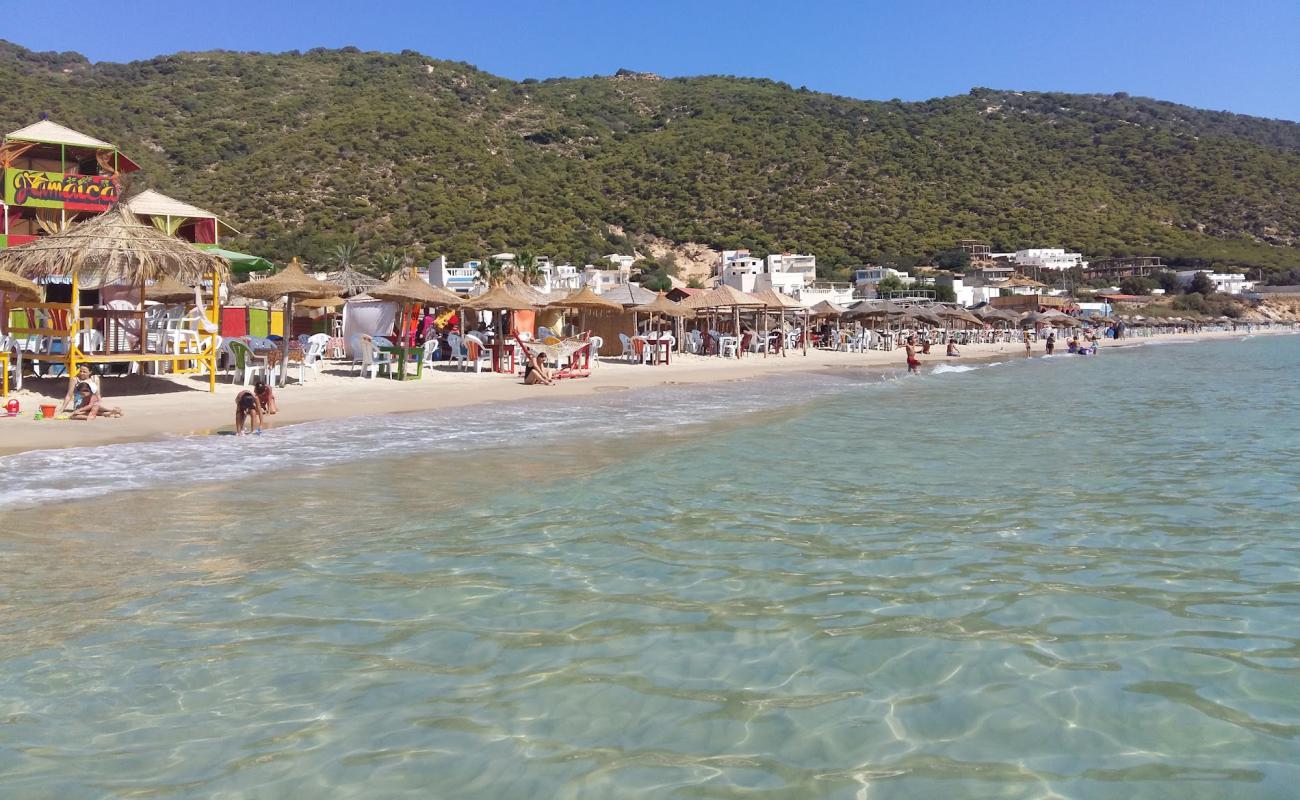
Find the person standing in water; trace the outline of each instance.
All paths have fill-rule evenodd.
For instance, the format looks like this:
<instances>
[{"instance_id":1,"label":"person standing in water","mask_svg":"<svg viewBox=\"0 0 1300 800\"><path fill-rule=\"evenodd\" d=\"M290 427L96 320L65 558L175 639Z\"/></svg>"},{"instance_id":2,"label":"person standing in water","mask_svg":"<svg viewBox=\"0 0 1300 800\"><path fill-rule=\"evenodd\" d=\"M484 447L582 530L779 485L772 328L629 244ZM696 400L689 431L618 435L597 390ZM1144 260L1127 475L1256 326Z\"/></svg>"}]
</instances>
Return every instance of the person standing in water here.
<instances>
[{"instance_id":1,"label":"person standing in water","mask_svg":"<svg viewBox=\"0 0 1300 800\"><path fill-rule=\"evenodd\" d=\"M916 353L916 336L911 336L907 339L905 348L907 368L909 373L919 373L920 362Z\"/></svg>"},{"instance_id":2,"label":"person standing in water","mask_svg":"<svg viewBox=\"0 0 1300 800\"><path fill-rule=\"evenodd\" d=\"M1045 353L1048 355L1052 355L1054 350L1055 342L1055 333L1053 332L1048 334L1045 344Z\"/></svg>"},{"instance_id":3,"label":"person standing in water","mask_svg":"<svg viewBox=\"0 0 1300 800\"><path fill-rule=\"evenodd\" d=\"M1023 339L1025 347L1025 351L1026 355L1031 355L1032 345L1030 331L1026 328L1023 333Z\"/></svg>"}]
</instances>

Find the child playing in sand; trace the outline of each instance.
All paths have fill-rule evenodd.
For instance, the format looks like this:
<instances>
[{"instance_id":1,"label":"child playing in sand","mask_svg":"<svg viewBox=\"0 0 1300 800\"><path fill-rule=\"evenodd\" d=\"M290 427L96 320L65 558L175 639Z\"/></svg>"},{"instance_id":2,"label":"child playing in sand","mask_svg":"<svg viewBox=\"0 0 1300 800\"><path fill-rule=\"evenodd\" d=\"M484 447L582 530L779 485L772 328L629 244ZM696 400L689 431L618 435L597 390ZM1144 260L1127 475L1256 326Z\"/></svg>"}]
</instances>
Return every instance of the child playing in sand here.
<instances>
[{"instance_id":1,"label":"child playing in sand","mask_svg":"<svg viewBox=\"0 0 1300 800\"><path fill-rule=\"evenodd\" d=\"M262 407L253 391L244 390L239 393L236 398L235 427L235 435L244 435L246 422L252 433L260 434L263 426Z\"/></svg>"},{"instance_id":2,"label":"child playing in sand","mask_svg":"<svg viewBox=\"0 0 1300 800\"><path fill-rule=\"evenodd\" d=\"M80 420L90 420L100 416L109 417L122 417L122 412L121 408L103 406L99 395L95 393L89 382L80 382L73 388L76 396L76 409L69 415L69 419Z\"/></svg>"},{"instance_id":3,"label":"child playing in sand","mask_svg":"<svg viewBox=\"0 0 1300 800\"><path fill-rule=\"evenodd\" d=\"M62 405L59 410L60 414L67 411L70 406L77 410L81 404L81 396L77 391L78 386L84 384L89 386L91 394L102 397L100 378L92 373L89 366L82 364L74 375L70 375L68 389Z\"/></svg>"}]
</instances>

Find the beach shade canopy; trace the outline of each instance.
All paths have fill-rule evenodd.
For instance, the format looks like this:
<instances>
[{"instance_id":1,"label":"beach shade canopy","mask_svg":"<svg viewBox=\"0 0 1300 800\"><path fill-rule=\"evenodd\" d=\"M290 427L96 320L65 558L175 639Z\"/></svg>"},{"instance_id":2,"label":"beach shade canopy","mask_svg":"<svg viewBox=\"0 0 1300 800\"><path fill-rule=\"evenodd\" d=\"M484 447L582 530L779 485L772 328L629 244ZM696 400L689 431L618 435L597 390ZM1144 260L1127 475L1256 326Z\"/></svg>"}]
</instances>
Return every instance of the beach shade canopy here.
<instances>
[{"instance_id":1,"label":"beach shade canopy","mask_svg":"<svg viewBox=\"0 0 1300 800\"><path fill-rule=\"evenodd\" d=\"M640 313L672 317L687 317L692 316L694 312L681 303L669 300L664 293L659 292L650 303L634 306L633 310Z\"/></svg>"},{"instance_id":2,"label":"beach shade canopy","mask_svg":"<svg viewBox=\"0 0 1300 800\"><path fill-rule=\"evenodd\" d=\"M589 288L585 286L579 290L570 294L562 299L553 301L548 304L549 308L567 309L583 311L623 311L623 305L615 300L609 299L597 294Z\"/></svg>"},{"instance_id":3,"label":"beach shade canopy","mask_svg":"<svg viewBox=\"0 0 1300 800\"><path fill-rule=\"evenodd\" d=\"M286 298L285 334L282 338L282 350L280 366L279 385L283 387L287 379L289 342L292 337L288 335L293 314L292 305L294 298L325 298L339 293L341 289L338 285L321 281L304 273L298 258L294 257L283 270L267 278L234 286L234 293L253 299L270 301Z\"/></svg>"},{"instance_id":4,"label":"beach shade canopy","mask_svg":"<svg viewBox=\"0 0 1300 800\"><path fill-rule=\"evenodd\" d=\"M325 279L329 282L339 285L343 290L339 294L345 298L364 293L382 284L381 280L372 276L362 273L348 265L338 270L327 272Z\"/></svg>"},{"instance_id":5,"label":"beach shade canopy","mask_svg":"<svg viewBox=\"0 0 1300 800\"><path fill-rule=\"evenodd\" d=\"M844 315L844 310L827 300L823 300L810 308L810 315L814 317L838 317Z\"/></svg>"},{"instance_id":6,"label":"beach shade canopy","mask_svg":"<svg viewBox=\"0 0 1300 800\"><path fill-rule=\"evenodd\" d=\"M485 292L464 302L462 308L472 311L528 311L533 309L535 304L521 297L503 285L497 285L490 288Z\"/></svg>"},{"instance_id":7,"label":"beach shade canopy","mask_svg":"<svg viewBox=\"0 0 1300 800\"><path fill-rule=\"evenodd\" d=\"M941 326L945 323L942 318L928 310L917 307L905 309L902 319L904 319L934 326Z\"/></svg>"},{"instance_id":8,"label":"beach shade canopy","mask_svg":"<svg viewBox=\"0 0 1300 800\"><path fill-rule=\"evenodd\" d=\"M229 262L231 271L242 274L255 271L265 271L273 269L273 263L262 257L225 249L213 244L198 244L194 246L210 254L219 256Z\"/></svg>"},{"instance_id":9,"label":"beach shade canopy","mask_svg":"<svg viewBox=\"0 0 1300 800\"><path fill-rule=\"evenodd\" d=\"M844 313L845 319L901 317L906 313L906 309L888 300L862 301Z\"/></svg>"},{"instance_id":10,"label":"beach shade canopy","mask_svg":"<svg viewBox=\"0 0 1300 800\"><path fill-rule=\"evenodd\" d=\"M0 291L13 292L26 297L36 299L40 297L40 287L35 283L7 270L0 270Z\"/></svg>"},{"instance_id":11,"label":"beach shade canopy","mask_svg":"<svg viewBox=\"0 0 1300 800\"><path fill-rule=\"evenodd\" d=\"M310 298L304 299L298 302L297 306L306 309L334 309L345 305L347 301L344 297L337 295L321 298Z\"/></svg>"},{"instance_id":12,"label":"beach shade canopy","mask_svg":"<svg viewBox=\"0 0 1300 800\"><path fill-rule=\"evenodd\" d=\"M956 321L976 325L983 325L984 321L962 308L949 307L945 306L937 309L934 312L936 315L950 322Z\"/></svg>"},{"instance_id":13,"label":"beach shade canopy","mask_svg":"<svg viewBox=\"0 0 1300 800\"><path fill-rule=\"evenodd\" d=\"M433 286L419 276L414 270L406 269L398 272L386 282L367 291L369 295L378 299L398 303L445 307L459 307L464 301L456 294L448 290Z\"/></svg>"},{"instance_id":14,"label":"beach shade canopy","mask_svg":"<svg viewBox=\"0 0 1300 800\"><path fill-rule=\"evenodd\" d=\"M766 308L773 309L802 310L807 310L807 306L791 297L773 289L769 288L752 294L753 296L763 302Z\"/></svg>"},{"instance_id":15,"label":"beach shade canopy","mask_svg":"<svg viewBox=\"0 0 1300 800\"><path fill-rule=\"evenodd\" d=\"M1021 316L1018 320L1023 327L1033 326L1050 322L1050 319L1046 318L1045 315L1035 311L1030 311Z\"/></svg>"},{"instance_id":16,"label":"beach shade canopy","mask_svg":"<svg viewBox=\"0 0 1300 800\"><path fill-rule=\"evenodd\" d=\"M519 297L529 302L535 307L546 306L557 298L553 295L539 290L517 275L509 273L504 280L504 286Z\"/></svg>"},{"instance_id":17,"label":"beach shade canopy","mask_svg":"<svg viewBox=\"0 0 1300 800\"><path fill-rule=\"evenodd\" d=\"M703 309L748 307L755 308L763 307L765 303L753 295L743 292L728 285L722 284L714 289L689 296L683 302L689 308L696 310Z\"/></svg>"},{"instance_id":18,"label":"beach shade canopy","mask_svg":"<svg viewBox=\"0 0 1300 800\"><path fill-rule=\"evenodd\" d=\"M657 293L632 283L618 285L605 292L601 296L614 301L625 307L632 307L647 306L655 301ZM658 296L662 296L661 292Z\"/></svg>"},{"instance_id":19,"label":"beach shade canopy","mask_svg":"<svg viewBox=\"0 0 1300 800\"><path fill-rule=\"evenodd\" d=\"M192 301L195 296L194 288L185 286L170 276L165 275L145 288L145 300L166 304L186 303Z\"/></svg>"},{"instance_id":20,"label":"beach shade canopy","mask_svg":"<svg viewBox=\"0 0 1300 800\"><path fill-rule=\"evenodd\" d=\"M83 286L119 284L142 286L148 281L168 275L183 283L197 283L215 273L222 279L228 275L227 263L223 258L197 249L189 243L141 222L123 203L113 209L61 231L26 244L0 250L0 270L6 270L28 279L58 276L75 276Z\"/></svg>"}]
</instances>

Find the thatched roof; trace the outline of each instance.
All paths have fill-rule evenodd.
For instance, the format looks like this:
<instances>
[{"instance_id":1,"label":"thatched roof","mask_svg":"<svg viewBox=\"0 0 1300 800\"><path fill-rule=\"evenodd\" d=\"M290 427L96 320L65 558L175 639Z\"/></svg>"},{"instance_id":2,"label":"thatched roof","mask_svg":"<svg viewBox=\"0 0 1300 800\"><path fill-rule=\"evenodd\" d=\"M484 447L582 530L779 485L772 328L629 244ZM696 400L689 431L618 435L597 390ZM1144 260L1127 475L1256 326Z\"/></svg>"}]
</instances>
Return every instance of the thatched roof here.
<instances>
[{"instance_id":1,"label":"thatched roof","mask_svg":"<svg viewBox=\"0 0 1300 800\"><path fill-rule=\"evenodd\" d=\"M114 145L71 129L47 119L8 133L4 138L9 139L44 143L61 144L98 149L116 149Z\"/></svg>"},{"instance_id":2,"label":"thatched roof","mask_svg":"<svg viewBox=\"0 0 1300 800\"><path fill-rule=\"evenodd\" d=\"M534 309L534 304L516 294L510 289L503 285L499 285L490 288L485 292L464 302L462 308L466 310L477 311L526 311Z\"/></svg>"},{"instance_id":3,"label":"thatched roof","mask_svg":"<svg viewBox=\"0 0 1300 800\"><path fill-rule=\"evenodd\" d=\"M658 293L651 302L633 307L634 311L651 314L674 317L687 317L692 316L694 312L681 303L673 301L667 299L664 293Z\"/></svg>"},{"instance_id":4,"label":"thatched roof","mask_svg":"<svg viewBox=\"0 0 1300 800\"><path fill-rule=\"evenodd\" d=\"M615 301L625 307L642 306L655 302L657 294L636 284L627 283L618 285L605 292L601 296Z\"/></svg>"},{"instance_id":5,"label":"thatched roof","mask_svg":"<svg viewBox=\"0 0 1300 800\"><path fill-rule=\"evenodd\" d=\"M347 300L337 295L321 298L310 298L302 300L296 303L296 307L308 309L332 309L340 307L346 304Z\"/></svg>"},{"instance_id":6,"label":"thatched roof","mask_svg":"<svg viewBox=\"0 0 1300 800\"><path fill-rule=\"evenodd\" d=\"M139 221L125 205L120 203L112 209L55 234L39 238L32 242L0 251L0 269L7 269L28 279L76 274L80 283L88 288L99 285L122 284L138 286L167 275L183 283L195 283L208 278L215 270L223 279L229 274L225 260L197 249L191 244Z\"/></svg>"},{"instance_id":7,"label":"thatched roof","mask_svg":"<svg viewBox=\"0 0 1300 800\"><path fill-rule=\"evenodd\" d=\"M548 307L555 308L591 311L620 311L624 308L620 303L597 294L588 287L584 287L559 300L550 302Z\"/></svg>"},{"instance_id":8,"label":"thatched roof","mask_svg":"<svg viewBox=\"0 0 1300 800\"><path fill-rule=\"evenodd\" d=\"M705 292L691 295L683 302L688 307L696 310L703 309L730 307L762 307L766 304L758 298L728 285L722 284L716 288Z\"/></svg>"},{"instance_id":9,"label":"thatched roof","mask_svg":"<svg viewBox=\"0 0 1300 800\"><path fill-rule=\"evenodd\" d=\"M935 314L940 317L952 321L958 321L976 325L983 325L984 321L963 308L944 306L934 310Z\"/></svg>"},{"instance_id":10,"label":"thatched roof","mask_svg":"<svg viewBox=\"0 0 1300 800\"><path fill-rule=\"evenodd\" d=\"M936 326L940 326L944 324L942 318L930 311L921 307L913 306L905 310L902 318L927 324Z\"/></svg>"},{"instance_id":11,"label":"thatched roof","mask_svg":"<svg viewBox=\"0 0 1300 800\"><path fill-rule=\"evenodd\" d=\"M0 270L0 291L12 292L35 299L40 298L40 290L37 284L7 270Z\"/></svg>"},{"instance_id":12,"label":"thatched roof","mask_svg":"<svg viewBox=\"0 0 1300 800\"><path fill-rule=\"evenodd\" d=\"M445 289L434 287L418 276L414 270L405 269L400 271L380 286L371 289L367 292L377 299L401 303L411 303L429 306L458 307L464 302L459 296Z\"/></svg>"},{"instance_id":13,"label":"thatched roof","mask_svg":"<svg viewBox=\"0 0 1300 800\"><path fill-rule=\"evenodd\" d=\"M350 265L336 271L327 272L326 281L339 285L342 289L340 295L348 297L366 292L382 283L379 279L360 272L354 269Z\"/></svg>"},{"instance_id":14,"label":"thatched roof","mask_svg":"<svg viewBox=\"0 0 1300 800\"><path fill-rule=\"evenodd\" d=\"M789 296L770 288L757 292L753 293L753 296L763 302L767 308L782 309L797 309L802 310L808 307Z\"/></svg>"},{"instance_id":15,"label":"thatched roof","mask_svg":"<svg viewBox=\"0 0 1300 800\"><path fill-rule=\"evenodd\" d=\"M545 305L553 302L556 298L532 286L517 275L511 274L506 277L504 284L507 289L517 296L529 302L535 306Z\"/></svg>"},{"instance_id":16,"label":"thatched roof","mask_svg":"<svg viewBox=\"0 0 1300 800\"><path fill-rule=\"evenodd\" d=\"M851 319L871 317L901 317L907 312L904 308L888 300L872 301L868 300L859 303L845 312L843 316L847 319Z\"/></svg>"},{"instance_id":17,"label":"thatched roof","mask_svg":"<svg viewBox=\"0 0 1300 800\"><path fill-rule=\"evenodd\" d=\"M823 300L813 306L810 310L810 315L816 317L838 317L844 314L845 310L827 300Z\"/></svg>"},{"instance_id":18,"label":"thatched roof","mask_svg":"<svg viewBox=\"0 0 1300 800\"><path fill-rule=\"evenodd\" d=\"M233 288L233 292L242 296L262 300L274 300L287 296L298 298L326 297L337 294L341 291L341 287L335 284L320 281L306 274L296 256L283 270L268 278L237 285Z\"/></svg>"},{"instance_id":19,"label":"thatched roof","mask_svg":"<svg viewBox=\"0 0 1300 800\"><path fill-rule=\"evenodd\" d=\"M161 303L183 303L193 301L195 294L194 289L184 285L169 276L164 276L145 288L145 299Z\"/></svg>"}]
</instances>

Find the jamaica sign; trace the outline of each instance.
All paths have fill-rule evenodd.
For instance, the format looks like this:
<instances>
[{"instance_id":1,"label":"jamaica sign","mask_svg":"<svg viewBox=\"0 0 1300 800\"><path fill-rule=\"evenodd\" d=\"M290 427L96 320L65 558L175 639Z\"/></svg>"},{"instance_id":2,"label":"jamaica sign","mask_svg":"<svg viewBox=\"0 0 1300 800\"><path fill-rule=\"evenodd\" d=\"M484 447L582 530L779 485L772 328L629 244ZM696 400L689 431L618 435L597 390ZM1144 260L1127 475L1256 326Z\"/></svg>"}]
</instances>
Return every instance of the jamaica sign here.
<instances>
[{"instance_id":1,"label":"jamaica sign","mask_svg":"<svg viewBox=\"0 0 1300 800\"><path fill-rule=\"evenodd\" d=\"M108 176L93 176L23 170L7 170L5 185L5 201L7 205L45 208L64 209L74 211L105 211L120 199L120 185L115 178Z\"/></svg>"}]
</instances>

